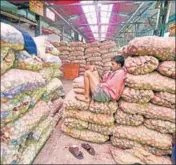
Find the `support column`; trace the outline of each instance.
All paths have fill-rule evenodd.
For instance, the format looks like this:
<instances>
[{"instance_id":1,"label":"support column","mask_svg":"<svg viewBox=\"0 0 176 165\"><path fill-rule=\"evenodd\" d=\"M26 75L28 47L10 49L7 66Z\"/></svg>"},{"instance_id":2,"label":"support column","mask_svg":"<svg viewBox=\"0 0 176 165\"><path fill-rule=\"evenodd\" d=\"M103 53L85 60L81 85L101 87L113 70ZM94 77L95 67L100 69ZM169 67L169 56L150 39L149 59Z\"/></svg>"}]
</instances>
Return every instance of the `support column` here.
<instances>
[{"instance_id":1,"label":"support column","mask_svg":"<svg viewBox=\"0 0 176 165\"><path fill-rule=\"evenodd\" d=\"M62 31L60 39L60 41L63 41L64 39L64 26L62 26Z\"/></svg>"},{"instance_id":2,"label":"support column","mask_svg":"<svg viewBox=\"0 0 176 165\"><path fill-rule=\"evenodd\" d=\"M35 15L35 18L37 22L38 26L36 26L35 35L36 37L40 35L41 33L41 23L40 16L39 15Z\"/></svg>"},{"instance_id":3,"label":"support column","mask_svg":"<svg viewBox=\"0 0 176 165\"><path fill-rule=\"evenodd\" d=\"M76 32L74 32L75 36L74 34L74 40L77 41L79 40L79 36L77 35L80 35Z\"/></svg>"},{"instance_id":4,"label":"support column","mask_svg":"<svg viewBox=\"0 0 176 165\"><path fill-rule=\"evenodd\" d=\"M160 4L159 8L160 8L158 15L157 25L157 29L155 30L155 34L159 36L164 36L165 31L167 22L168 20L168 14L170 10L170 8L171 6L169 1L165 0L163 1L161 1Z\"/></svg>"}]
</instances>

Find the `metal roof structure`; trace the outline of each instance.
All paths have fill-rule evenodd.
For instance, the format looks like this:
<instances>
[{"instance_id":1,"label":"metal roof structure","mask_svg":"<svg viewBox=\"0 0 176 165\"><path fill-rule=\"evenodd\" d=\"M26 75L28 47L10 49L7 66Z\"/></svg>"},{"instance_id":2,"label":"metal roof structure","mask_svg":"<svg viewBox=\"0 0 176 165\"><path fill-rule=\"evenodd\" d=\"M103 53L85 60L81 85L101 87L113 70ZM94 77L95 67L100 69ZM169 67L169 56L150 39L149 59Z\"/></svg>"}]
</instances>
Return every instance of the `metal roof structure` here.
<instances>
[{"instance_id":1,"label":"metal roof structure","mask_svg":"<svg viewBox=\"0 0 176 165\"><path fill-rule=\"evenodd\" d=\"M151 17L156 14L158 10L155 9L146 13L151 6L155 4L155 1L121 1L123 0L117 1L118 0L110 1L101 1L95 0L97 1L82 1L65 5L63 4L49 3L48 0L47 6L53 9L60 15L69 23L71 27L75 28L81 35L83 35L86 40L90 42L97 40L116 40L116 38L120 33L124 32L129 25L134 24L142 24L146 25L150 23L147 19ZM62 25L63 21L58 18L58 22Z\"/></svg>"},{"instance_id":2,"label":"metal roof structure","mask_svg":"<svg viewBox=\"0 0 176 165\"><path fill-rule=\"evenodd\" d=\"M125 1L121 0L117 1L118 0L110 1L100 1L96 0L92 1L82 1L78 2L78 0L72 0L72 3L68 4L68 3L64 4L64 0L62 3L57 0L54 1L50 0L45 0L45 5L49 8L55 13L57 17L56 21L57 25L66 27L66 29L72 29L77 32L81 35L89 42L97 40L116 40L120 33L125 33L125 30L132 24L146 24L147 17L151 17L153 13L156 15L157 10L147 13L147 16L143 13L149 9L151 5L155 3L154 1ZM24 1L20 0L7 0L16 3L24 3ZM144 17L145 21L140 19Z\"/></svg>"},{"instance_id":3,"label":"metal roof structure","mask_svg":"<svg viewBox=\"0 0 176 165\"><path fill-rule=\"evenodd\" d=\"M59 5L52 3L48 2L48 6L51 7L61 15L75 28L89 41L100 40L104 40L106 39L111 40L121 27L130 17L140 6L143 2L123 1L81 1L80 3L76 3L64 5Z\"/></svg>"}]
</instances>

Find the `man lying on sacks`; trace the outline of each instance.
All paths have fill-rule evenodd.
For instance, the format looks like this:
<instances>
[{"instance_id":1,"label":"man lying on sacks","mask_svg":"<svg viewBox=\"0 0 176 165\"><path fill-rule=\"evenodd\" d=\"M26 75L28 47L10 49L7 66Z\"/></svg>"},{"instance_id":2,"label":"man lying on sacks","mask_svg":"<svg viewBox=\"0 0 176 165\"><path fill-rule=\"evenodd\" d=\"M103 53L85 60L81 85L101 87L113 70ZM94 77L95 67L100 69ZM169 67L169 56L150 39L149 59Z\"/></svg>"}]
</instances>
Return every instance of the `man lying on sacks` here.
<instances>
[{"instance_id":1,"label":"man lying on sacks","mask_svg":"<svg viewBox=\"0 0 176 165\"><path fill-rule=\"evenodd\" d=\"M83 95L76 96L77 99L82 101L89 102L90 102L91 98L89 97L92 96L92 102L96 101L98 102L102 102L117 101L120 97L123 91L125 84L125 80L127 71L126 70L123 66L124 66L124 57L122 56L116 56L111 59L111 71L107 72L104 76L102 80L101 79L99 75L95 66L92 66L94 65L88 67L88 70L85 71L84 76L84 80L85 94Z\"/></svg>"}]
</instances>

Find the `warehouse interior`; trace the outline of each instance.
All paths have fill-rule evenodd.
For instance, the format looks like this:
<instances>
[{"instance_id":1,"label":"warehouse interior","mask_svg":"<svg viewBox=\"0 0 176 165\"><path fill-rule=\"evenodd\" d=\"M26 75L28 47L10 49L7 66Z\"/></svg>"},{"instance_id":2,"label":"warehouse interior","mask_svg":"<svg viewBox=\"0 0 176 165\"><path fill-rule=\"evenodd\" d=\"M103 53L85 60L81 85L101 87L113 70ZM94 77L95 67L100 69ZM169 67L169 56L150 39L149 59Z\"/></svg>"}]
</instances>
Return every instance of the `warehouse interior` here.
<instances>
[{"instance_id":1,"label":"warehouse interior","mask_svg":"<svg viewBox=\"0 0 176 165\"><path fill-rule=\"evenodd\" d=\"M2 16L5 16L5 12L9 13L7 17L11 14L16 17L16 25L25 24L25 22L19 21L19 17L24 17L31 21L31 25L37 25L36 29L45 28L42 30L54 29L64 36L65 36L64 40L83 40L89 42L96 40L113 40L120 43L120 47L126 44L127 42L135 37L140 36L152 35L157 31L158 35L164 36L164 33L169 32L168 27L163 25L174 23L175 5L175 1L171 1L169 4L168 1L101 1L70 1L66 2L62 1L45 1L46 8L50 9L52 13L50 16L52 19L47 18L46 14L43 14L40 18L39 24L37 24L38 19L36 18L34 14L30 12L29 8L29 4L27 1L9 0L7 1L1 1L2 9Z\"/></svg>"},{"instance_id":2,"label":"warehouse interior","mask_svg":"<svg viewBox=\"0 0 176 165\"><path fill-rule=\"evenodd\" d=\"M174 164L176 160L175 127L175 80L176 76L175 37L175 23L176 19L175 8L175 1L162 0L150 1L132 1L119 0L106 1L96 0L92 1L80 0L2 0L1 5L1 123L1 164L136 164ZM95 89L96 92L101 89L108 95L110 101L96 101L91 85L91 75L98 71L99 82ZM109 81L119 71L124 70L124 79L116 78L113 83ZM88 101L80 98L86 97L87 90L91 90ZM113 70L114 61L120 68ZM123 59L123 63L118 63L114 59ZM114 100L115 95L119 96Z\"/></svg>"}]
</instances>

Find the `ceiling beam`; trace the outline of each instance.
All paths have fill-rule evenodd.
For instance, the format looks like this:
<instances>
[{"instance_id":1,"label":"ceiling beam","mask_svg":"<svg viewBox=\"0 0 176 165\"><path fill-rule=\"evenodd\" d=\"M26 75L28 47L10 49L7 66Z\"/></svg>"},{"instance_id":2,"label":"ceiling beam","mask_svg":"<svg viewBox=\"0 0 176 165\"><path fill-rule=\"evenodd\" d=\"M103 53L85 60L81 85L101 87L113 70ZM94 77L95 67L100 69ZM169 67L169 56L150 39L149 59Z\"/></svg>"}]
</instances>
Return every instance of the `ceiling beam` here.
<instances>
[{"instance_id":1,"label":"ceiling beam","mask_svg":"<svg viewBox=\"0 0 176 165\"><path fill-rule=\"evenodd\" d=\"M86 6L95 5L95 1L92 3L84 3L86 4L82 3L75 3L63 5L55 4L51 3L50 2L49 7L54 7L52 6L57 7L62 7L77 6ZM100 1L100 4L105 5L115 4L119 4L120 2L120 4L125 3L130 3L128 4L133 3L135 2L131 1L107 1L109 2L105 1Z\"/></svg>"},{"instance_id":2,"label":"ceiling beam","mask_svg":"<svg viewBox=\"0 0 176 165\"><path fill-rule=\"evenodd\" d=\"M49 6L47 2L45 2L46 6L51 10L59 17L68 25L76 32L79 33L66 19L54 9L53 8Z\"/></svg>"},{"instance_id":3,"label":"ceiling beam","mask_svg":"<svg viewBox=\"0 0 176 165\"><path fill-rule=\"evenodd\" d=\"M68 20L67 20L60 14L52 7L49 7L49 5L46 1L45 4L45 5L59 17L68 25L70 26L70 28L79 34L84 36L86 39L86 36L85 36L78 30L74 27L73 28L72 24L70 24Z\"/></svg>"},{"instance_id":4,"label":"ceiling beam","mask_svg":"<svg viewBox=\"0 0 176 165\"><path fill-rule=\"evenodd\" d=\"M130 15L130 14L123 12L113 12L112 10L111 14L112 16L117 15L115 16L129 17ZM69 16L67 19L72 20L73 19L74 20L82 18L80 17L85 17L85 14L91 13L92 12L87 12L87 13L76 15ZM108 12L109 11L103 10L100 11Z\"/></svg>"},{"instance_id":5,"label":"ceiling beam","mask_svg":"<svg viewBox=\"0 0 176 165\"><path fill-rule=\"evenodd\" d=\"M78 25L76 25L80 27L81 26L98 26L98 24L80 24ZM110 24L99 24L100 25L102 26L107 25L117 25L117 23L112 24L114 23Z\"/></svg>"},{"instance_id":6,"label":"ceiling beam","mask_svg":"<svg viewBox=\"0 0 176 165\"><path fill-rule=\"evenodd\" d=\"M101 32L100 34L101 29L100 22L101 22L101 18L100 11L101 13L100 8L98 5L98 2L95 2L95 9L96 13L97 21L98 30L98 38L101 38ZM96 33L95 33L92 35L97 34L97 33Z\"/></svg>"},{"instance_id":7,"label":"ceiling beam","mask_svg":"<svg viewBox=\"0 0 176 165\"><path fill-rule=\"evenodd\" d=\"M151 7L151 6L154 2L149 1L147 2L143 2L132 15L125 23L123 27L119 30L118 31L116 34L119 34L128 24L132 23L131 24L136 24L134 23L139 20L140 17L141 18L144 13L145 13L147 9ZM144 6L146 6L144 10L140 13L140 16L136 13L140 12L141 8L145 5L143 4L147 4ZM131 20L133 19L134 21L131 23ZM134 18L136 18L137 17L137 19L134 20L133 17Z\"/></svg>"},{"instance_id":8,"label":"ceiling beam","mask_svg":"<svg viewBox=\"0 0 176 165\"><path fill-rule=\"evenodd\" d=\"M144 5L144 1L142 4L141 3L137 9L125 23L123 27L118 31L118 33L121 32L132 19L138 12L143 6Z\"/></svg>"},{"instance_id":9,"label":"ceiling beam","mask_svg":"<svg viewBox=\"0 0 176 165\"><path fill-rule=\"evenodd\" d=\"M76 30L78 30L78 34L82 34L82 33L79 29L78 27L77 29L72 23L70 24L76 28ZM66 12L62 9L60 10L67 16L68 16ZM86 38L86 36L82 35L83 36Z\"/></svg>"},{"instance_id":10,"label":"ceiling beam","mask_svg":"<svg viewBox=\"0 0 176 165\"><path fill-rule=\"evenodd\" d=\"M88 31L83 33L84 34L89 34L90 33L95 34L99 34L99 32L96 32ZM110 32L101 32L101 34L107 34L105 33L109 34L113 34Z\"/></svg>"},{"instance_id":11,"label":"ceiling beam","mask_svg":"<svg viewBox=\"0 0 176 165\"><path fill-rule=\"evenodd\" d=\"M111 26L117 26L118 24L118 22L116 23L103 24L99 24L99 25L104 26L106 25ZM80 26L97 26L97 24L80 24L76 26L82 27ZM134 23L128 23L131 24L144 24L144 22L136 22ZM124 24L125 24L125 22L123 23L119 23L123 25Z\"/></svg>"}]
</instances>

